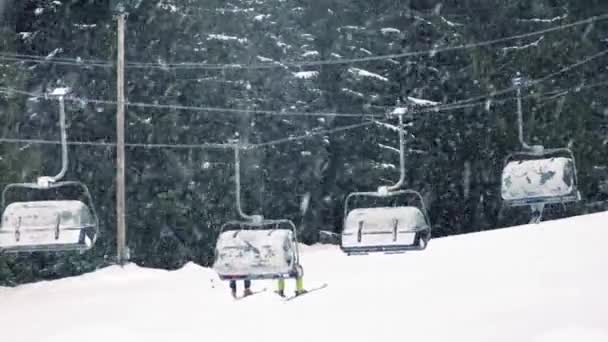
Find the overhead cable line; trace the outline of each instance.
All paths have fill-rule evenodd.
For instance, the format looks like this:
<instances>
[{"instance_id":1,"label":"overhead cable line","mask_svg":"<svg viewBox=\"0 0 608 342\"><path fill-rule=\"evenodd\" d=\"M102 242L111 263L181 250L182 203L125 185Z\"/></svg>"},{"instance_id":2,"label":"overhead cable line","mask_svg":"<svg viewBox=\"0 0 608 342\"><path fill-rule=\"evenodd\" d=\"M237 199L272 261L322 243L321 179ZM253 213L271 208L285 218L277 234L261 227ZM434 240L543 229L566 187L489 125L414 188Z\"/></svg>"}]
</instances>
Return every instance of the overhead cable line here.
<instances>
[{"instance_id":1,"label":"overhead cable line","mask_svg":"<svg viewBox=\"0 0 608 342\"><path fill-rule=\"evenodd\" d=\"M313 131L309 133L297 136L274 140L257 144L245 144L240 147L245 149L253 149L277 145L279 144L307 139L321 135L327 135L339 132L347 131L371 125L372 121L345 126L336 127L332 129ZM235 144L227 143L213 143L183 144L126 143L125 146L132 148L157 149L233 149ZM0 138L0 143L25 144L56 145L60 145L62 141L58 140L35 139L15 138ZM84 146L111 147L112 148L116 147L116 143L103 141L102 142L86 141L68 141L67 145Z\"/></svg>"},{"instance_id":2,"label":"overhead cable line","mask_svg":"<svg viewBox=\"0 0 608 342\"><path fill-rule=\"evenodd\" d=\"M566 24L557 25L549 28L511 36L485 41L414 51L392 54L340 59L305 61L280 61L244 64L238 63L218 64L191 62L169 63L127 62L126 68L163 69L201 69L214 70L237 69L267 69L291 67L297 67L350 64L382 60L433 55L440 53L488 46L515 40L528 38L592 23L608 19L608 14L604 14ZM25 62L44 63L53 63L60 62L68 65L72 63L79 66L114 67L111 63L94 60L90 61L78 58L58 58L45 56L23 55L17 55L6 52L0 52L0 59L14 58Z\"/></svg>"},{"instance_id":3,"label":"overhead cable line","mask_svg":"<svg viewBox=\"0 0 608 342\"><path fill-rule=\"evenodd\" d=\"M132 143L126 143L125 146L131 148L156 149L160 148L161 149L233 149L233 144L213 143L187 144L176 144ZM53 145L60 145L61 141L57 140L35 139L5 138L0 138L0 143L26 144ZM92 141L68 141L67 145L82 146L116 147L116 143L103 141L98 142Z\"/></svg>"},{"instance_id":4,"label":"overhead cable line","mask_svg":"<svg viewBox=\"0 0 608 342\"><path fill-rule=\"evenodd\" d=\"M357 118L366 117L384 117L383 113L370 114L362 113L345 113L323 112L290 112L273 110L244 109L198 106L171 105L146 103L140 102L125 102L126 107L148 108L195 111L210 112L241 113L281 116L312 116L335 117L353 117ZM117 101L108 100L93 99L75 96L65 97L65 101L89 103L107 105L117 105ZM0 87L0 93L10 94L13 93L21 95L28 96L35 98L43 98L44 95L35 94L30 92L9 88Z\"/></svg>"},{"instance_id":5,"label":"overhead cable line","mask_svg":"<svg viewBox=\"0 0 608 342\"><path fill-rule=\"evenodd\" d=\"M283 138L255 144L248 144L242 147L249 149L263 148L296 141L308 139L320 135L326 135L360 128L372 125L376 121L368 121L360 123L338 127L331 129L315 131L302 135ZM211 143L189 144L165 144L127 143L126 147L133 148L156 149L232 149L235 145L227 143ZM572 92L578 92L586 89L590 89L608 85L608 80L587 85L552 91L546 94L551 94L553 100L558 96L564 96ZM58 145L62 142L58 140L30 139L8 138L0 138L0 143ZM77 141L69 141L67 145L88 146L115 147L116 143L112 142ZM475 107L485 105L487 101L483 102L464 104L457 108L450 108L449 110ZM503 103L515 99L515 97L502 99L493 100L492 103ZM535 94L525 95L525 98L529 98L539 96ZM4 91L0 87L0 92ZM420 110L419 112L423 112L426 110ZM431 112L437 110L427 110Z\"/></svg>"},{"instance_id":6,"label":"overhead cable line","mask_svg":"<svg viewBox=\"0 0 608 342\"><path fill-rule=\"evenodd\" d=\"M207 107L176 105L155 104L138 102L127 102L126 106L131 107L184 110L211 112L238 113L260 114L282 116L291 116L356 117L364 117L371 118L384 117L385 113L338 113L316 112L291 112L271 110L245 109L213 107ZM487 99L512 92L517 89L513 86L497 91L491 93L449 103L436 105L414 110L412 113L421 113L436 112L474 107L484 103ZM573 64L569 65L535 80L529 82L527 86L534 86L565 73L605 55L608 54L608 48L598 53L583 59ZM93 99L78 97L67 97L66 101L80 102L109 105L116 105L117 101ZM12 93L39 98L44 96L24 91L0 87L0 92L5 93ZM385 110L391 109L396 107L387 107ZM471 102L477 102L482 101L476 104Z\"/></svg>"},{"instance_id":7,"label":"overhead cable line","mask_svg":"<svg viewBox=\"0 0 608 342\"><path fill-rule=\"evenodd\" d=\"M400 58L424 56L425 55L433 55L446 52L469 49L493 45L514 40L528 38L591 23L608 19L608 14L604 14L566 24L558 25L546 29L534 31L522 34L479 42L422 50L393 54L370 56L357 58L328 60L302 61L281 61L261 63L245 64L215 64L186 62L180 63L168 63L164 64L152 63L127 63L127 65L133 68L144 68L155 67L175 69L183 68L188 69L194 68L199 69L215 69L220 70L229 68L236 69L262 69L279 68L287 66L296 67L348 64Z\"/></svg>"},{"instance_id":8,"label":"overhead cable line","mask_svg":"<svg viewBox=\"0 0 608 342\"><path fill-rule=\"evenodd\" d=\"M487 94L474 97L445 104L441 104L434 106L426 107L424 109L413 111L417 113L421 113L437 111L449 109L453 109L468 108L467 104L478 101L484 101L491 98L513 92L517 89L514 85L510 87ZM529 81L527 87L535 86L555 77L568 72L576 68L608 54L608 48L598 53L583 59L573 64L567 66L557 71L551 73L538 79Z\"/></svg>"},{"instance_id":9,"label":"overhead cable line","mask_svg":"<svg viewBox=\"0 0 608 342\"><path fill-rule=\"evenodd\" d=\"M347 131L355 129L372 125L375 121L366 121L366 122L344 126L331 129L315 131L309 133L309 134L297 136L290 136L290 137L273 140L266 142L251 145L249 148L253 149L273 146L281 144L286 143L307 139L315 136L332 134L338 132Z\"/></svg>"}]
</instances>

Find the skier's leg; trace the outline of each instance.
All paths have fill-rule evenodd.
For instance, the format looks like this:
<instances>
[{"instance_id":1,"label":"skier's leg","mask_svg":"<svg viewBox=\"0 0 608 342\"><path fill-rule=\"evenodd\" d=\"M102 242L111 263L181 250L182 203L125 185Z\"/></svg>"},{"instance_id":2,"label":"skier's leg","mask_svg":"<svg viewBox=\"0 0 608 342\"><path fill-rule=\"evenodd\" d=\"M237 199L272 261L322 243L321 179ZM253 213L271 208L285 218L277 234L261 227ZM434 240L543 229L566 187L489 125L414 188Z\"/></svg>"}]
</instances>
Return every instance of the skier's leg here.
<instances>
[{"instance_id":1,"label":"skier's leg","mask_svg":"<svg viewBox=\"0 0 608 342\"><path fill-rule=\"evenodd\" d=\"M252 294L252 292L250 288L251 286L251 280L247 279L248 280L244 280L244 296L247 296Z\"/></svg>"},{"instance_id":2,"label":"skier's leg","mask_svg":"<svg viewBox=\"0 0 608 342\"><path fill-rule=\"evenodd\" d=\"M304 290L303 279L303 272L304 274L303 267L300 265L297 266L296 284L296 292L295 290L296 295L299 295L306 292L305 288Z\"/></svg>"},{"instance_id":3,"label":"skier's leg","mask_svg":"<svg viewBox=\"0 0 608 342\"><path fill-rule=\"evenodd\" d=\"M236 297L236 292L237 288L236 290L237 284L236 286L236 281L232 280L230 280L230 285L231 293L233 297Z\"/></svg>"},{"instance_id":4,"label":"skier's leg","mask_svg":"<svg viewBox=\"0 0 608 342\"><path fill-rule=\"evenodd\" d=\"M301 277L296 277L296 295L298 295L306 292L305 288L304 290L303 280L303 276Z\"/></svg>"},{"instance_id":5,"label":"skier's leg","mask_svg":"<svg viewBox=\"0 0 608 342\"><path fill-rule=\"evenodd\" d=\"M281 279L278 279L278 288L277 292L280 296L284 297L285 296L284 292L285 286L285 280L283 278L279 278Z\"/></svg>"},{"instance_id":6,"label":"skier's leg","mask_svg":"<svg viewBox=\"0 0 608 342\"><path fill-rule=\"evenodd\" d=\"M533 204L530 206L532 213L531 218L529 222L529 224L537 224L541 222L542 220L544 208L545 207L544 203L539 203L541 204Z\"/></svg>"}]
</instances>

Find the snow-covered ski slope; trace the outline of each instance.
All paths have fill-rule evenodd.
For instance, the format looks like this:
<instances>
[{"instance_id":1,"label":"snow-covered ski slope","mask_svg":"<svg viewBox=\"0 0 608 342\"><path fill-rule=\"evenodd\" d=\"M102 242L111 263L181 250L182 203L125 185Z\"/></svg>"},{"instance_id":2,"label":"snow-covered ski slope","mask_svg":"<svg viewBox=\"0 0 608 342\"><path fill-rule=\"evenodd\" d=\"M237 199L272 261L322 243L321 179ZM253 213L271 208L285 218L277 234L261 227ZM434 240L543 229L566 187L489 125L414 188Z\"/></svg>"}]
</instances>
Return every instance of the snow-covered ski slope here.
<instances>
[{"instance_id":1,"label":"snow-covered ski slope","mask_svg":"<svg viewBox=\"0 0 608 342\"><path fill-rule=\"evenodd\" d=\"M307 341L383 341L550 342L608 342L608 212L525 226L433 240L426 251L397 255L344 256L336 246L322 245L303 248L302 260L305 268L305 286L312 287L327 282L329 287L285 303L270 290L237 302L230 297L227 284L219 281L213 271L191 263L177 271L153 270L130 265L124 268L111 267L83 276L10 288L0 288L0 340L19 342L80 342L137 341L148 342ZM274 288L274 282L254 282L254 288ZM293 281L288 281L288 291L293 292Z\"/></svg>"}]
</instances>

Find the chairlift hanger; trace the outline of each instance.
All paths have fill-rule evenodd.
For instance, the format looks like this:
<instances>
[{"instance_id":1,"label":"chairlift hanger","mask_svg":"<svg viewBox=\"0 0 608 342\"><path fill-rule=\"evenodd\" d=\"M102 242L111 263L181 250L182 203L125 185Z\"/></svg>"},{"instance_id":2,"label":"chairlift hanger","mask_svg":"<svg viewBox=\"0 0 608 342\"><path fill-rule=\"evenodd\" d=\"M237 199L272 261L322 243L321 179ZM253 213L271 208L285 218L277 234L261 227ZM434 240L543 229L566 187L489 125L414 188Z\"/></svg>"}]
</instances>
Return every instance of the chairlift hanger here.
<instances>
[{"instance_id":1,"label":"chairlift hanger","mask_svg":"<svg viewBox=\"0 0 608 342\"><path fill-rule=\"evenodd\" d=\"M240 173L240 152L241 146L238 142L234 144L235 168L236 208L241 220L235 220L227 222L222 225L216 245L214 268L222 280L259 279L268 279L291 278L301 276L303 272L299 258L299 251L296 225L289 219L267 219L262 215L250 215L244 212L242 208L240 192L241 188ZM265 248L271 250L270 255L263 255L261 250ZM230 230L235 232L229 235ZM235 257L235 253L241 255ZM254 261L259 265L253 265Z\"/></svg>"},{"instance_id":2,"label":"chairlift hanger","mask_svg":"<svg viewBox=\"0 0 608 342\"><path fill-rule=\"evenodd\" d=\"M388 186L381 186L374 192L355 192L348 195L345 200L344 217L341 248L346 254L365 254L373 252L399 253L411 250L420 250L425 249L431 236L431 226L429 217L423 197L418 191L407 189L401 189L405 181L405 134L403 126L403 116L408 111L397 110L392 113L399 118L400 168L400 177L396 184ZM414 195L420 202L420 206L401 206L393 208L370 208L350 209L349 203L352 198L357 197L387 198L401 195ZM363 241L363 235L385 236L393 241L379 241L368 243ZM353 219L355 214L364 218L358 220L359 224L356 234L358 240L353 243L352 238L355 233L349 225ZM416 226L410 226L405 230L399 230L399 219L407 221L406 225L416 221ZM379 217L392 218L393 227L385 227L388 222L379 222ZM363 232L367 224L373 226L381 225L373 231ZM411 238L411 241L403 242L398 238L407 239ZM424 221L423 225L418 223Z\"/></svg>"},{"instance_id":3,"label":"chairlift hanger","mask_svg":"<svg viewBox=\"0 0 608 342\"><path fill-rule=\"evenodd\" d=\"M22 253L38 251L46 252L61 251L86 251L94 245L98 236L99 228L99 221L91 194L87 186L79 181L62 181L68 171L68 155L64 97L68 95L70 88L58 88L46 96L52 98L57 98L59 102L60 114L61 143L62 165L61 170L54 176L42 176L32 183L18 183L8 184L2 192L2 221L0 225L0 251L8 253ZM69 187L75 187L80 189L86 198L86 204L80 201L63 201L59 200L16 202L7 205L7 195L11 190L20 189L39 191L45 191ZM54 219L50 216L56 217L57 222L52 228L47 220ZM36 223L23 224L23 220Z\"/></svg>"},{"instance_id":4,"label":"chairlift hanger","mask_svg":"<svg viewBox=\"0 0 608 342\"><path fill-rule=\"evenodd\" d=\"M522 86L527 86L527 81L517 73L517 77L512 80L517 92L517 107L518 139L522 150L510 154L505 158L501 184L501 189L503 204L510 207L525 206L530 206L534 214L531 222L540 222L545 205L562 204L580 201L581 197L578 187L576 161L571 148L546 148L542 145L530 145L525 141L522 102ZM565 180L562 185L558 183L553 189L549 189L541 179L546 170L562 176ZM513 190L512 181L523 177L527 177L527 182L517 184L529 184L525 187L520 185L519 193ZM534 183L529 179L538 179L538 184Z\"/></svg>"}]
</instances>

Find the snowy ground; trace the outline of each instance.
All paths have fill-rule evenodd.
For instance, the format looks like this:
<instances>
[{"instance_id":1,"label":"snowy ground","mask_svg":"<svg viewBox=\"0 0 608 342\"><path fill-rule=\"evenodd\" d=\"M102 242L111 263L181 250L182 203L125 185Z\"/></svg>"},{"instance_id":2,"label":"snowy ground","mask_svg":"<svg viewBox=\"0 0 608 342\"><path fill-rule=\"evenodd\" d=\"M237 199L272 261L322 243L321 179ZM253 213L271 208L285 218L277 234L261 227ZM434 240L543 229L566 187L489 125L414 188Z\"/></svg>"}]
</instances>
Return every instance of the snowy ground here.
<instances>
[{"instance_id":1,"label":"snowy ground","mask_svg":"<svg viewBox=\"0 0 608 342\"><path fill-rule=\"evenodd\" d=\"M226 284L219 282L212 271L192 264L173 272L140 268L131 264L124 268L112 267L79 277L9 288L0 288L0 334L2 341L92 342L125 341L165 342L288 341L379 341L463 341L548 342L565 341L608 342L608 213L604 213L521 227L433 240L426 251L399 255L345 256L334 246L303 247L306 287L328 282L328 288L285 303L270 291L239 301L232 300ZM255 282L253 288L274 287L272 282ZM288 281L289 291L293 291L293 281Z\"/></svg>"}]
</instances>

